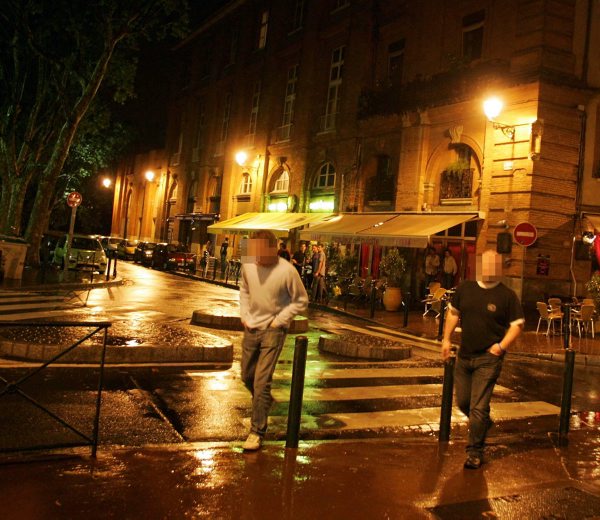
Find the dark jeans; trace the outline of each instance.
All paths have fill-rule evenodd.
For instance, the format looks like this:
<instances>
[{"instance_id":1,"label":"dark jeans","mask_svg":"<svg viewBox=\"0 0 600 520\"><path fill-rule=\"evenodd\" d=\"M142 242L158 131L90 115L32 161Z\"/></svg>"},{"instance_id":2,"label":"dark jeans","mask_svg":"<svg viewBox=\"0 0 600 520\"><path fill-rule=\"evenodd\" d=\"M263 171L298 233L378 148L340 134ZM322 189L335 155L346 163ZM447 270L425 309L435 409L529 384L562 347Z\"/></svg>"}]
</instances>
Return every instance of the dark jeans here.
<instances>
[{"instance_id":1,"label":"dark jeans","mask_svg":"<svg viewBox=\"0 0 600 520\"><path fill-rule=\"evenodd\" d=\"M252 406L251 431L263 437L267 429L268 415L273 399L271 393L271 386L273 374L287 334L287 330L283 328L269 328L264 330L245 330L242 345L241 376L244 383L252 395Z\"/></svg>"},{"instance_id":2,"label":"dark jeans","mask_svg":"<svg viewBox=\"0 0 600 520\"><path fill-rule=\"evenodd\" d=\"M466 450L469 455L481 457L483 453L487 431L491 423L490 418L490 402L495 384L501 372L503 359L488 352L484 352L472 358L457 358L455 370L455 387L457 404L460 409L469 419L469 435Z\"/></svg>"}]
</instances>

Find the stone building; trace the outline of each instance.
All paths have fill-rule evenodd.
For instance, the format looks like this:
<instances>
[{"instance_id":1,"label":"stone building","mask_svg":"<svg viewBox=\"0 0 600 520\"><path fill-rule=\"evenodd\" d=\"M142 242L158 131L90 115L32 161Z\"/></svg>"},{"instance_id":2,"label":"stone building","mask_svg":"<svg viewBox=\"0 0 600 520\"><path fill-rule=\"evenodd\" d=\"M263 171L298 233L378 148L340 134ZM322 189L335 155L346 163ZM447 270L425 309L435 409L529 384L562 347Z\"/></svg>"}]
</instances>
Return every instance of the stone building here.
<instances>
[{"instance_id":1,"label":"stone building","mask_svg":"<svg viewBox=\"0 0 600 520\"><path fill-rule=\"evenodd\" d=\"M386 0L232 0L174 49L179 72L174 78L166 147L165 179L176 179L176 190L161 201L155 233L199 247L208 237L207 225L250 212L342 213L352 233L344 234L331 222L319 233L290 231L291 242L303 237L355 242L360 249L362 272L374 272L383 248L392 245L407 246L414 273L422 260L423 239L440 251L448 246L460 265L459 278L473 277L473 254L498 246L498 233L512 233L516 225L526 221L537 228L537 240L527 248L514 243L505 256L509 282L531 302L546 294L582 293L592 265L580 240L583 231L592 231L600 213L600 143L599 139L600 63L600 2L596 0ZM496 114L486 116L482 104L491 97L500 102ZM387 232L375 231L373 212L381 214ZM406 230L409 215L417 229Z\"/></svg>"}]
</instances>

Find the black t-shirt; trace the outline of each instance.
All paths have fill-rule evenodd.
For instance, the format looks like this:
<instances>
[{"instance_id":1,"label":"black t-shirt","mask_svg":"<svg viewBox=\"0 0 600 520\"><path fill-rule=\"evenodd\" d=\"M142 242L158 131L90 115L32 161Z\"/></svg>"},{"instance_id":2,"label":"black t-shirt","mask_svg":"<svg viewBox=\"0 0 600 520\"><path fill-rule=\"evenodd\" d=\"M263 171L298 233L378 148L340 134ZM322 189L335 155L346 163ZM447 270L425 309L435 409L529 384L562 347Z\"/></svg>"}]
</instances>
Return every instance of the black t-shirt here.
<instances>
[{"instance_id":1,"label":"black t-shirt","mask_svg":"<svg viewBox=\"0 0 600 520\"><path fill-rule=\"evenodd\" d=\"M483 288L475 281L465 281L457 289L452 299L452 307L460 312L462 333L459 356L465 358L484 352L494 344L502 340L511 323L523 318L523 311L517 295L512 290L501 283L489 288Z\"/></svg>"},{"instance_id":2,"label":"black t-shirt","mask_svg":"<svg viewBox=\"0 0 600 520\"><path fill-rule=\"evenodd\" d=\"M223 242L221 246L220 253L221 256L226 256L227 254L227 250L229 245L228 242Z\"/></svg>"}]
</instances>

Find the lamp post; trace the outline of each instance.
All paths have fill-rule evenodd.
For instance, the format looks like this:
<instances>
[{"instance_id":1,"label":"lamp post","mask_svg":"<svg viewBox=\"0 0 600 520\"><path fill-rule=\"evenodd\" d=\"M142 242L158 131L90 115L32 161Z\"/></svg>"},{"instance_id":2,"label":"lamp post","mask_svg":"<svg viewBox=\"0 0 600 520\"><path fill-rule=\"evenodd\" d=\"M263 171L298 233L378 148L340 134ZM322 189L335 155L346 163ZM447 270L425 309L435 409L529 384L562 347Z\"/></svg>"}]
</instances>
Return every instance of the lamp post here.
<instances>
[{"instance_id":1,"label":"lamp post","mask_svg":"<svg viewBox=\"0 0 600 520\"><path fill-rule=\"evenodd\" d=\"M148 182L152 182L154 180L155 174L152 170L148 170L145 174L144 187L142 200L142 204L141 213L139 219L140 223L139 224L138 241L141 237L142 225L143 224L144 208L145 203L146 189Z\"/></svg>"}]
</instances>

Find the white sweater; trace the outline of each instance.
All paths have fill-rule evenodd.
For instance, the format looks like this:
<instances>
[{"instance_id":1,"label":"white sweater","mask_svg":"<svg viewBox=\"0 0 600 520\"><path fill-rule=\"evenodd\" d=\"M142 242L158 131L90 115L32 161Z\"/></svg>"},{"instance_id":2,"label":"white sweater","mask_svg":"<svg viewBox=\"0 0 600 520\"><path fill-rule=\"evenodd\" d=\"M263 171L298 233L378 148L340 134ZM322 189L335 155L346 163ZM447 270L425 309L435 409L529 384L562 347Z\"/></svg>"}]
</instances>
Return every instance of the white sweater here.
<instances>
[{"instance_id":1,"label":"white sweater","mask_svg":"<svg viewBox=\"0 0 600 520\"><path fill-rule=\"evenodd\" d=\"M308 303L308 296L297 271L290 262L282 258L278 258L278 262L272 265L264 266L253 263L243 263L240 287L240 316L242 321L248 328L257 329L265 329L270 326L279 327L288 327L295 316L305 311Z\"/></svg>"}]
</instances>

